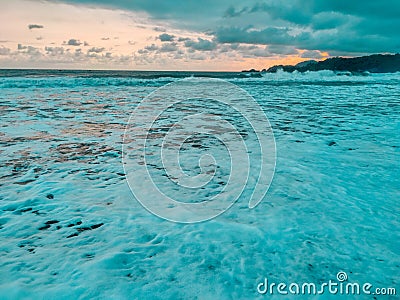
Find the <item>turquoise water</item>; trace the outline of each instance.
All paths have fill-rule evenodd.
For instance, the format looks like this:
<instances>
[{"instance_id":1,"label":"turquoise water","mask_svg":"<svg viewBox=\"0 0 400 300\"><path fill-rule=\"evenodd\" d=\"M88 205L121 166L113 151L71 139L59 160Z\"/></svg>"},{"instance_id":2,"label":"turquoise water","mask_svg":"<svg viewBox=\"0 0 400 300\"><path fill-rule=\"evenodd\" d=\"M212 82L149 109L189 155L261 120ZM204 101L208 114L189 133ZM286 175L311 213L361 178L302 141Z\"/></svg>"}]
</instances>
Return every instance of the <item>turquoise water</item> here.
<instances>
[{"instance_id":1,"label":"turquoise water","mask_svg":"<svg viewBox=\"0 0 400 300\"><path fill-rule=\"evenodd\" d=\"M41 299L101 298L108 299L234 299L281 298L281 295L259 295L257 285L265 279L276 282L328 282L340 271L346 272L350 281L369 282L375 287L396 287L399 294L400 268L399 215L400 177L399 165L400 99L400 73L363 76L338 76L331 72L299 74L268 74L261 77L251 77L238 73L166 73L114 72L0 71L0 78L0 201L0 299ZM192 75L222 78L243 88L261 105L271 124L275 137L277 153L276 172L268 194L255 209L249 210L243 198L225 213L208 222L184 225L169 222L152 215L135 200L126 181L122 161L122 145L124 132L130 113L145 96L163 85ZM352 296L326 295L304 296L308 299L350 299ZM362 295L366 299L373 299L373 295Z\"/></svg>"}]
</instances>

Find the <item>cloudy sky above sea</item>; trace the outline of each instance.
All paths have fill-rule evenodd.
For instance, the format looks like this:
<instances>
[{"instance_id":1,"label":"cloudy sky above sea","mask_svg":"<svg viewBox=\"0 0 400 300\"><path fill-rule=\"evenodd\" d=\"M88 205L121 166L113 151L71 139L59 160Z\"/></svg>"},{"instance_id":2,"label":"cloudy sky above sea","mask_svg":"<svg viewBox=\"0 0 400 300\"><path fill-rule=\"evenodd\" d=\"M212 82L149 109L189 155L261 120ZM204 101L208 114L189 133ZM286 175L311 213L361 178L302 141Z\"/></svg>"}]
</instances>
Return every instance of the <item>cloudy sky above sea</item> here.
<instances>
[{"instance_id":1,"label":"cloudy sky above sea","mask_svg":"<svg viewBox=\"0 0 400 300\"><path fill-rule=\"evenodd\" d=\"M0 68L44 68L99 69L166 70L194 70L235 71L252 68L262 69L277 64L292 64L309 59L321 59L333 56L356 56L377 53L400 53L400 0L371 1L367 0L257 0L253 1L221 0L116 0L112 1L98 0L73 0L55 1L33 0L0 0Z\"/></svg>"}]
</instances>

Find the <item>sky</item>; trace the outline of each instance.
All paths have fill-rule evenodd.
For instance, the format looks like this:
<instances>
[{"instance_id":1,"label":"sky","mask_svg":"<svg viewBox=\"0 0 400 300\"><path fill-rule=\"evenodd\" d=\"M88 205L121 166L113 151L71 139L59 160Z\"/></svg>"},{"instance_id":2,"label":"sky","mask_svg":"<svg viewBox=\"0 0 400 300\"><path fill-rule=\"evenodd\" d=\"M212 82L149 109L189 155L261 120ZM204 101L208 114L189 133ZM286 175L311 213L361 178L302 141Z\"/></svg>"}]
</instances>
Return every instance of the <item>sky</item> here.
<instances>
[{"instance_id":1,"label":"sky","mask_svg":"<svg viewBox=\"0 0 400 300\"><path fill-rule=\"evenodd\" d=\"M278 64L292 64L311 59L319 60L334 56L350 57L378 53L400 53L400 1L396 0L251 0L247 1L227 0L80 0L47 1L43 0L0 0L0 68L98 69L236 71L253 68L262 69Z\"/></svg>"}]
</instances>

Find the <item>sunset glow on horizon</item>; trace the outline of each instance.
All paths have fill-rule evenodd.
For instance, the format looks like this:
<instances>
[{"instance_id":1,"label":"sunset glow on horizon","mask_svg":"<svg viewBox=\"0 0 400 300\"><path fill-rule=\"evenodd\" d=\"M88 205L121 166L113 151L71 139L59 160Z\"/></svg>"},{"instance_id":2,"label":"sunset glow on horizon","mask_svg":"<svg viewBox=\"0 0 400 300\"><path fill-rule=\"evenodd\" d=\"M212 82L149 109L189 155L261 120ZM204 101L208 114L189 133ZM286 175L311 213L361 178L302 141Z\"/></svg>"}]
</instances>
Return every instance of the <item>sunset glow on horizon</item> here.
<instances>
[{"instance_id":1,"label":"sunset glow on horizon","mask_svg":"<svg viewBox=\"0 0 400 300\"><path fill-rule=\"evenodd\" d=\"M318 60L337 55L348 56L362 55L377 52L374 47L364 47L360 30L366 15L352 14L351 9L334 3L323 5L302 5L302 9L294 18L288 10L284 13L279 9L287 6L286 2L266 1L263 6L258 2L242 4L238 1L221 2L215 3L208 1L200 6L193 1L188 1L181 5L176 2L155 1L152 5L143 1L115 1L112 6L106 5L101 1L46 1L24 0L9 1L1 0L0 5L0 17L2 24L0 31L0 68L110 69L147 70L165 70L238 71L251 68L262 69L279 64L292 64L311 59ZM383 32L384 24L374 22L366 36L374 35L374 39L385 41L387 46L380 48L386 52L395 52L398 43L392 33ZM296 0L293 9L300 4Z\"/></svg>"}]
</instances>

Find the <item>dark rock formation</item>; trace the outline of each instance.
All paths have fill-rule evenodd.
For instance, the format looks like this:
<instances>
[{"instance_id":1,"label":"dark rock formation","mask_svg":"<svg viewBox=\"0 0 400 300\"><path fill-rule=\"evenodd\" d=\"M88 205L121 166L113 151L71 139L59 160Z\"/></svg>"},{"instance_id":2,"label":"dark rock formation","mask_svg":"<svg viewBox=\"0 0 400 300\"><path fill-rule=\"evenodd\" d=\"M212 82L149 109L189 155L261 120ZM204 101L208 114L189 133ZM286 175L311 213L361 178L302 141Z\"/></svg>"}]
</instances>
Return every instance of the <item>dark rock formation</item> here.
<instances>
[{"instance_id":1,"label":"dark rock formation","mask_svg":"<svg viewBox=\"0 0 400 300\"><path fill-rule=\"evenodd\" d=\"M301 72L311 71L330 70L340 72L363 73L367 72L374 73L391 73L400 71L400 54L390 55L375 54L375 55L366 56L350 58L345 58L339 57L329 58L323 61L318 62L313 60L302 62L294 66L292 65L279 65L271 67L266 71L269 73L274 73L281 69L287 72L292 72L296 71Z\"/></svg>"}]
</instances>

